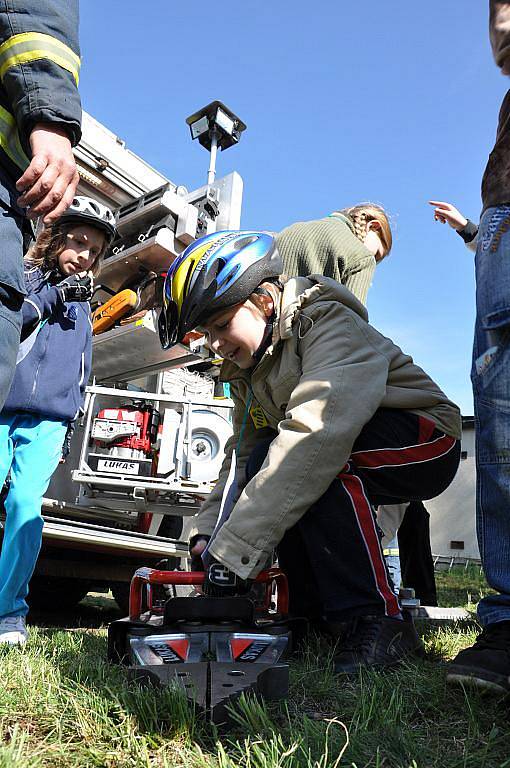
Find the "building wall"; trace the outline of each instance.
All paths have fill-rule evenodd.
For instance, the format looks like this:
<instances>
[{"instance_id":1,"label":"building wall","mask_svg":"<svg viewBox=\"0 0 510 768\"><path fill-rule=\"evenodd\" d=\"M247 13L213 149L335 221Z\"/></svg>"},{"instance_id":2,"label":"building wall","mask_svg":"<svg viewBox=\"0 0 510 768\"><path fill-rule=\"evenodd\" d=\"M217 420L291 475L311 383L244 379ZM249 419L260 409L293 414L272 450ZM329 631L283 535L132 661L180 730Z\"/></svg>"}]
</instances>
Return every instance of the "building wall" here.
<instances>
[{"instance_id":1,"label":"building wall","mask_svg":"<svg viewBox=\"0 0 510 768\"><path fill-rule=\"evenodd\" d=\"M463 453L458 472L452 484L444 493L432 500L424 502L426 507L430 514L431 540L432 552L437 555L466 557L478 559L480 556L476 536L475 505L476 480L475 461L475 444L473 423L469 420L463 425L462 444L461 449Z\"/></svg>"}]
</instances>

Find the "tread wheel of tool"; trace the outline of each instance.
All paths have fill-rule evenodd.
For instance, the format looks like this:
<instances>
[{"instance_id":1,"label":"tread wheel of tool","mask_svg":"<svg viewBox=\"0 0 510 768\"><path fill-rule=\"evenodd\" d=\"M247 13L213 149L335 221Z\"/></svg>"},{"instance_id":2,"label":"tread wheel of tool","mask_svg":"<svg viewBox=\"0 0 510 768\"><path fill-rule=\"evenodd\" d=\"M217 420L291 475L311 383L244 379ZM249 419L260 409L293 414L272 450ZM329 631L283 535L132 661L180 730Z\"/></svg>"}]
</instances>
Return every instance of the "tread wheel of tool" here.
<instances>
[{"instance_id":1,"label":"tread wheel of tool","mask_svg":"<svg viewBox=\"0 0 510 768\"><path fill-rule=\"evenodd\" d=\"M32 579L29 586L29 593L27 599L30 608L42 611L60 612L67 611L74 609L77 605L87 594L89 590L89 585L85 582L75 579L71 579L40 576L36 575Z\"/></svg>"}]
</instances>

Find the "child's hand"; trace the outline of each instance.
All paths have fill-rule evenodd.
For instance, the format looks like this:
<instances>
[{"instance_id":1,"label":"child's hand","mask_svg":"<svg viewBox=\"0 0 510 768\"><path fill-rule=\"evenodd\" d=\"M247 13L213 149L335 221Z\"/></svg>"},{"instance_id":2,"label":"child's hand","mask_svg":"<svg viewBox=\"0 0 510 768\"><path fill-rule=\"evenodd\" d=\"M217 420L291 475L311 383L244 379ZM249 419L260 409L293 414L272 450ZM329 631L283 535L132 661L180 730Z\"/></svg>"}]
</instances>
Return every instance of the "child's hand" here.
<instances>
[{"instance_id":1,"label":"child's hand","mask_svg":"<svg viewBox=\"0 0 510 768\"><path fill-rule=\"evenodd\" d=\"M89 272L83 272L67 276L64 280L57 284L56 288L59 292L63 302L85 302L91 299L93 292L93 275Z\"/></svg>"},{"instance_id":2,"label":"child's hand","mask_svg":"<svg viewBox=\"0 0 510 768\"><path fill-rule=\"evenodd\" d=\"M451 227L457 231L463 230L467 223L467 219L451 204L447 202L433 201L428 201L430 205L435 206L434 215L434 219L443 223L448 223Z\"/></svg>"},{"instance_id":3,"label":"child's hand","mask_svg":"<svg viewBox=\"0 0 510 768\"><path fill-rule=\"evenodd\" d=\"M227 567L218 561L213 559L207 570L202 590L204 595L210 597L228 597L244 595L249 591L251 585L250 581L241 578Z\"/></svg>"},{"instance_id":4,"label":"child's hand","mask_svg":"<svg viewBox=\"0 0 510 768\"><path fill-rule=\"evenodd\" d=\"M198 534L193 536L189 543L189 549L191 557L191 571L203 571L204 567L201 555L205 549L210 539L210 536Z\"/></svg>"}]
</instances>

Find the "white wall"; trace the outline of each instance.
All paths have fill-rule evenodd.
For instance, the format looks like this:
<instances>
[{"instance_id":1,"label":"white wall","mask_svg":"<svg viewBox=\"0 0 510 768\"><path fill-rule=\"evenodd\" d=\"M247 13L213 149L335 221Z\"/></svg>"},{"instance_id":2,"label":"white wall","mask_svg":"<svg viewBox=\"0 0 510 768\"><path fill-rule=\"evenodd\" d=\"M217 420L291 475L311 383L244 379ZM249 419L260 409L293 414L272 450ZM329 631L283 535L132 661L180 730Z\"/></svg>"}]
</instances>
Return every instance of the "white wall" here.
<instances>
[{"instance_id":1,"label":"white wall","mask_svg":"<svg viewBox=\"0 0 510 768\"><path fill-rule=\"evenodd\" d=\"M475 483L476 479L474 449L474 428L472 423L463 425L462 446L462 451L467 452L467 458L461 460L458 472L452 484L444 493L432 500L424 502L426 507L430 514L431 540L432 552L436 555L442 555L475 558L480 558L476 536L475 505ZM455 548L451 546L452 541L465 543L463 549Z\"/></svg>"}]
</instances>

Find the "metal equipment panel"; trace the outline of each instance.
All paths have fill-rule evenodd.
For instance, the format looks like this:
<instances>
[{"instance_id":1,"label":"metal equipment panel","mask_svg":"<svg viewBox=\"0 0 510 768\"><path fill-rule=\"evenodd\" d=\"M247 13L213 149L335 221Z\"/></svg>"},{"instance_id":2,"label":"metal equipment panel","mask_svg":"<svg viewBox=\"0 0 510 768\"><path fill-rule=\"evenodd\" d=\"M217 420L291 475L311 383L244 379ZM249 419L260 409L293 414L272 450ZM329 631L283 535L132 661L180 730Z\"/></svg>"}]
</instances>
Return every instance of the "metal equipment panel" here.
<instances>
[{"instance_id":1,"label":"metal equipment panel","mask_svg":"<svg viewBox=\"0 0 510 768\"><path fill-rule=\"evenodd\" d=\"M129 381L143 376L149 373L175 367L182 367L201 361L207 356L200 347L193 351L189 348L179 344L166 351L162 349L157 331L156 313L152 311L134 323L118 327L93 338L93 374L98 381L105 382Z\"/></svg>"}]
</instances>

